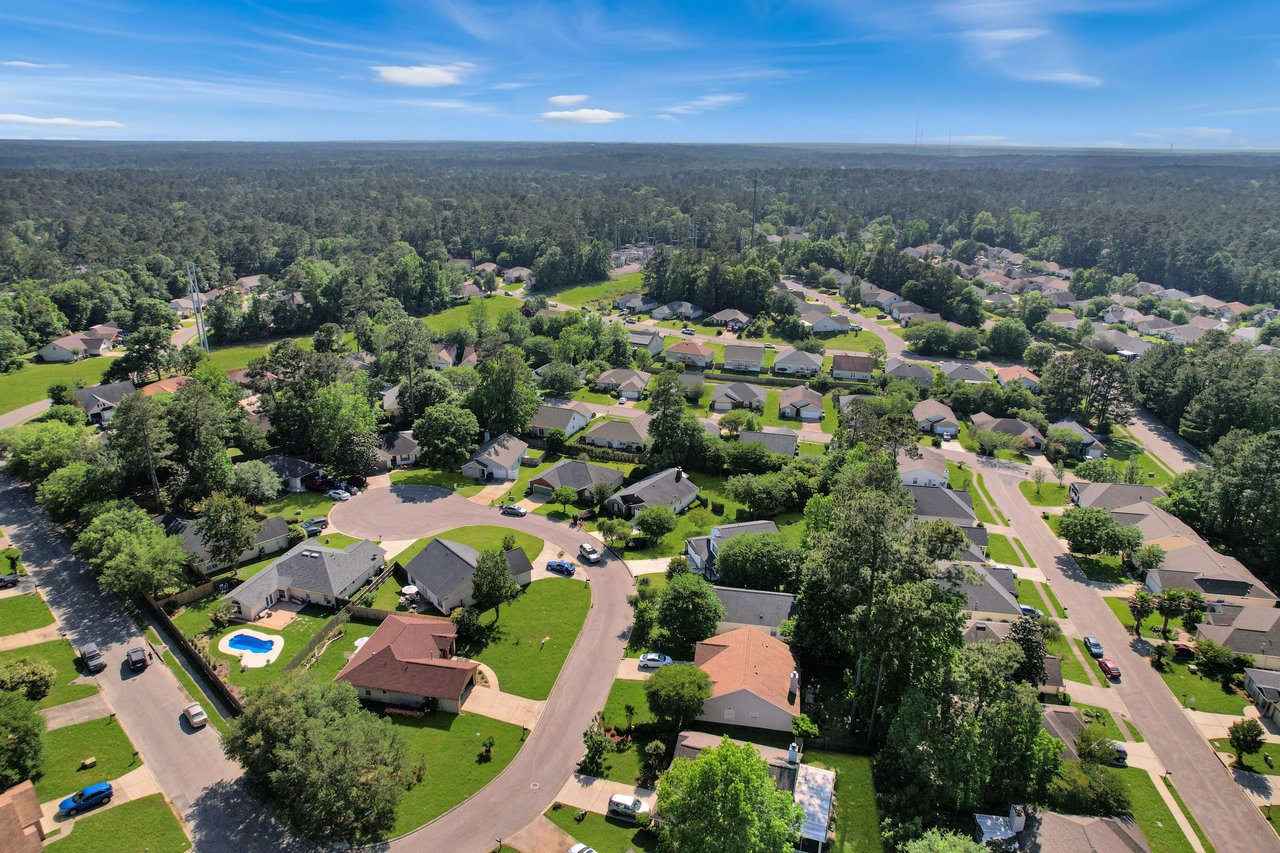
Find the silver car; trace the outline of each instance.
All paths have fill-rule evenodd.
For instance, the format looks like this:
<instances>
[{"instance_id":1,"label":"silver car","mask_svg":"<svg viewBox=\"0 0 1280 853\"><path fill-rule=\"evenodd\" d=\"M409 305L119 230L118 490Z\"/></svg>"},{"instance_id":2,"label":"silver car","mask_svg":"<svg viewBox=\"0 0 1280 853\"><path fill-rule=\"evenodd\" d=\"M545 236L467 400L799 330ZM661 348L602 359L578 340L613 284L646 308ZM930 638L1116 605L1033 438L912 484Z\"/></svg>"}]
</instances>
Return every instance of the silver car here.
<instances>
[{"instance_id":1,"label":"silver car","mask_svg":"<svg viewBox=\"0 0 1280 853\"><path fill-rule=\"evenodd\" d=\"M639 659L639 668L660 668L672 664L674 659L663 654L655 652L648 652L641 655Z\"/></svg>"}]
</instances>

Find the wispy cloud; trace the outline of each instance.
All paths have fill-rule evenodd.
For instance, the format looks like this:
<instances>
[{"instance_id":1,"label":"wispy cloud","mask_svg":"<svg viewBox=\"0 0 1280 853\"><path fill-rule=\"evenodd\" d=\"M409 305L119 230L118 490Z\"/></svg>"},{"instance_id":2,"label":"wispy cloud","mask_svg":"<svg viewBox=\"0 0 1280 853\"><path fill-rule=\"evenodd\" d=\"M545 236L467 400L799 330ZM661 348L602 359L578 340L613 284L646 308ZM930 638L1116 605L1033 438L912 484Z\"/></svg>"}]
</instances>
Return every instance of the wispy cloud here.
<instances>
[{"instance_id":1,"label":"wispy cloud","mask_svg":"<svg viewBox=\"0 0 1280 853\"><path fill-rule=\"evenodd\" d=\"M0 66L27 69L35 69L64 68L69 67L65 64L57 63L37 63L21 60L0 61Z\"/></svg>"},{"instance_id":2,"label":"wispy cloud","mask_svg":"<svg viewBox=\"0 0 1280 853\"><path fill-rule=\"evenodd\" d=\"M656 116L656 119L664 121L677 121L676 117L672 115L663 113Z\"/></svg>"},{"instance_id":3,"label":"wispy cloud","mask_svg":"<svg viewBox=\"0 0 1280 853\"><path fill-rule=\"evenodd\" d=\"M547 98L547 103L556 106L571 106L582 103L589 100L589 96L584 94L570 94L566 95L558 95Z\"/></svg>"},{"instance_id":4,"label":"wispy cloud","mask_svg":"<svg viewBox=\"0 0 1280 853\"><path fill-rule=\"evenodd\" d=\"M478 102L461 99L404 99L397 102L407 105L429 109L451 111L482 115L491 115L496 112L493 106Z\"/></svg>"},{"instance_id":5,"label":"wispy cloud","mask_svg":"<svg viewBox=\"0 0 1280 853\"><path fill-rule=\"evenodd\" d=\"M505 90L517 90L527 88L532 85L531 83L515 81L506 81L493 84L490 88L494 90L504 91Z\"/></svg>"},{"instance_id":6,"label":"wispy cloud","mask_svg":"<svg viewBox=\"0 0 1280 853\"><path fill-rule=\"evenodd\" d=\"M1020 79L1036 82L1042 82L1076 86L1091 87L1101 86L1103 82L1101 78L1075 71L1061 70L1063 71L1033 72L1025 73L1016 71L1012 72L1014 76Z\"/></svg>"},{"instance_id":7,"label":"wispy cloud","mask_svg":"<svg viewBox=\"0 0 1280 853\"><path fill-rule=\"evenodd\" d=\"M18 114L0 114L0 124L12 124L28 126L66 127L79 128L122 128L126 126L116 120L94 120L76 119L65 117L40 117Z\"/></svg>"},{"instance_id":8,"label":"wispy cloud","mask_svg":"<svg viewBox=\"0 0 1280 853\"><path fill-rule=\"evenodd\" d=\"M371 70L377 73L379 81L396 85L419 87L439 87L459 84L477 67L471 62L457 62L445 65L389 66L373 66Z\"/></svg>"},{"instance_id":9,"label":"wispy cloud","mask_svg":"<svg viewBox=\"0 0 1280 853\"><path fill-rule=\"evenodd\" d=\"M741 94L715 94L702 96L687 102L668 107L665 113L686 116L695 115L745 101L745 96Z\"/></svg>"},{"instance_id":10,"label":"wispy cloud","mask_svg":"<svg viewBox=\"0 0 1280 853\"><path fill-rule=\"evenodd\" d=\"M605 124L627 118L625 113L601 109L583 108L575 110L543 112L540 117L542 121L556 123L587 124Z\"/></svg>"}]
</instances>

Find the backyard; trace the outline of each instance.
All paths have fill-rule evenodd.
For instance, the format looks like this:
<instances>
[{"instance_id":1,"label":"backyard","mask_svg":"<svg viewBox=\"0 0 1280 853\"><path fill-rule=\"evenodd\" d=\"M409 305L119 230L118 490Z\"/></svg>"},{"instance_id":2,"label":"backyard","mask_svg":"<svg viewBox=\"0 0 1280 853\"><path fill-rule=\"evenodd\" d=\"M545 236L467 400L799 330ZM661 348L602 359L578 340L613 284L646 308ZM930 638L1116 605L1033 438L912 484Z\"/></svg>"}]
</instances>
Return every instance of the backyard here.
<instances>
[{"instance_id":1,"label":"backyard","mask_svg":"<svg viewBox=\"0 0 1280 853\"><path fill-rule=\"evenodd\" d=\"M42 802L70 795L87 785L117 779L142 764L133 746L113 715L48 731L44 735L44 757L41 776L34 781L36 792ZM90 757L96 758L96 766L82 769L83 760Z\"/></svg>"},{"instance_id":2,"label":"backyard","mask_svg":"<svg viewBox=\"0 0 1280 853\"><path fill-rule=\"evenodd\" d=\"M30 593L0 599L0 636L10 636L45 627L53 623L54 617L38 593Z\"/></svg>"},{"instance_id":3,"label":"backyard","mask_svg":"<svg viewBox=\"0 0 1280 853\"><path fill-rule=\"evenodd\" d=\"M371 636L380 624L375 621L351 619L341 626L339 633L330 638L321 655L304 671L308 676L323 681L332 681L348 661L348 656L356 651L355 643L358 639Z\"/></svg>"},{"instance_id":4,"label":"backyard","mask_svg":"<svg viewBox=\"0 0 1280 853\"><path fill-rule=\"evenodd\" d=\"M645 829L638 829L633 825L621 821L609 819L602 815L588 812L581 821L576 820L580 810L555 804L545 813L546 817L579 842L587 844L598 853L627 853L632 850L641 853L655 853L658 849L658 837Z\"/></svg>"},{"instance_id":5,"label":"backyard","mask_svg":"<svg viewBox=\"0 0 1280 853\"><path fill-rule=\"evenodd\" d=\"M865 756L806 750L803 756L804 763L836 771L834 831L835 841L830 850L834 853L864 853L883 849L871 770L871 759Z\"/></svg>"},{"instance_id":6,"label":"backyard","mask_svg":"<svg viewBox=\"0 0 1280 853\"><path fill-rule=\"evenodd\" d=\"M29 658L45 662L56 670L55 682L49 694L37 703L37 708L47 708L84 698L98 692L97 684L90 683L71 684L80 675L77 665L77 656L71 644L63 638L43 643L25 646L0 652L0 663L20 658Z\"/></svg>"},{"instance_id":7,"label":"backyard","mask_svg":"<svg viewBox=\"0 0 1280 853\"><path fill-rule=\"evenodd\" d=\"M94 853L119 847L122 839L127 839L134 849L146 850L150 853L181 853L191 849L191 845L177 819L161 794L154 794L79 818L66 838L56 838L44 846L44 850L54 853Z\"/></svg>"}]
</instances>

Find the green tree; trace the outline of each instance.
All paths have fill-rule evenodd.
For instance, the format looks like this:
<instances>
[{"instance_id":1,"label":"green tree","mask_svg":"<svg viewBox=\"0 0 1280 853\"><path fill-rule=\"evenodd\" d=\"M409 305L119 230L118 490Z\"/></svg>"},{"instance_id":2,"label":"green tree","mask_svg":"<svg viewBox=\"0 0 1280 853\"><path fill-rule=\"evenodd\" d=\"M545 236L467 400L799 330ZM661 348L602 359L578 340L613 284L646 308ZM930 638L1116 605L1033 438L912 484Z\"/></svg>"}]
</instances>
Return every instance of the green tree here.
<instances>
[{"instance_id":1,"label":"green tree","mask_svg":"<svg viewBox=\"0 0 1280 853\"><path fill-rule=\"evenodd\" d=\"M697 666L682 664L677 664L659 668L644 683L644 690L648 706L654 717L673 730L678 731L688 722L699 715L706 700L710 697L711 681L706 672Z\"/></svg>"},{"instance_id":2,"label":"green tree","mask_svg":"<svg viewBox=\"0 0 1280 853\"><path fill-rule=\"evenodd\" d=\"M501 605L516 598L521 591L511 574L510 567L504 554L496 549L480 551L472 582L472 592L476 608L481 611L493 609L495 622L499 619Z\"/></svg>"},{"instance_id":3,"label":"green tree","mask_svg":"<svg viewBox=\"0 0 1280 853\"><path fill-rule=\"evenodd\" d=\"M495 436L507 433L518 435L528 431L530 420L541 403L536 391L532 372L524 359L523 353L517 347L506 347L497 356L482 361L479 368L479 382L471 393L469 405L481 426Z\"/></svg>"},{"instance_id":4,"label":"green tree","mask_svg":"<svg viewBox=\"0 0 1280 853\"><path fill-rule=\"evenodd\" d=\"M547 452L550 454L559 454L564 451L567 441L566 433L562 429L554 428L547 432L544 438L546 445Z\"/></svg>"},{"instance_id":5,"label":"green tree","mask_svg":"<svg viewBox=\"0 0 1280 853\"><path fill-rule=\"evenodd\" d=\"M38 712L34 703L16 691L2 690L0 694L0 731L4 732L4 737L0 739L0 787L7 789L23 781L40 775L44 755L45 718Z\"/></svg>"},{"instance_id":6,"label":"green tree","mask_svg":"<svg viewBox=\"0 0 1280 853\"><path fill-rule=\"evenodd\" d=\"M705 431L695 416L686 408L683 392L683 384L675 371L664 371L658 378L651 393L648 412L650 419L648 427L651 447L651 463L655 469L669 466L694 467L701 459L705 442Z\"/></svg>"},{"instance_id":7,"label":"green tree","mask_svg":"<svg viewBox=\"0 0 1280 853\"><path fill-rule=\"evenodd\" d=\"M806 739L817 738L820 733L818 726L812 721L808 714L800 713L793 720L792 732L795 737L802 739Z\"/></svg>"},{"instance_id":8,"label":"green tree","mask_svg":"<svg viewBox=\"0 0 1280 853\"><path fill-rule=\"evenodd\" d=\"M73 426L57 421L25 424L11 429L0 437L0 450L7 450L9 457L5 467L8 472L27 482L37 485L55 471L73 462L89 459L92 451L90 428Z\"/></svg>"},{"instance_id":9,"label":"green tree","mask_svg":"<svg viewBox=\"0 0 1280 853\"><path fill-rule=\"evenodd\" d=\"M724 607L711 585L699 575L688 572L671 577L662 593L658 609L658 626L661 631L662 644L669 653L687 659L691 658L694 644L715 634L717 624L724 616Z\"/></svg>"},{"instance_id":10,"label":"green tree","mask_svg":"<svg viewBox=\"0 0 1280 853\"><path fill-rule=\"evenodd\" d=\"M540 373L542 387L553 395L559 397L567 397L582 387L582 381L577 368L570 364L563 362L552 362L544 367Z\"/></svg>"},{"instance_id":11,"label":"green tree","mask_svg":"<svg viewBox=\"0 0 1280 853\"><path fill-rule=\"evenodd\" d=\"M1112 516L1105 510L1095 507L1070 507L1061 514L1059 530L1072 552L1088 555L1096 554L1104 551L1108 541L1107 536L1118 526Z\"/></svg>"},{"instance_id":12,"label":"green tree","mask_svg":"<svg viewBox=\"0 0 1280 853\"><path fill-rule=\"evenodd\" d=\"M1142 637L1142 623L1154 613L1156 608L1155 598L1145 589L1138 589L1128 600L1128 607L1135 621L1134 630L1135 636Z\"/></svg>"},{"instance_id":13,"label":"green tree","mask_svg":"<svg viewBox=\"0 0 1280 853\"><path fill-rule=\"evenodd\" d=\"M19 657L0 662L0 691L15 691L31 701L38 701L46 697L52 688L56 675L54 667L42 660L34 658Z\"/></svg>"},{"instance_id":14,"label":"green tree","mask_svg":"<svg viewBox=\"0 0 1280 853\"><path fill-rule=\"evenodd\" d=\"M38 486L36 500L55 520L66 521L76 518L83 508L91 502L115 498L120 493L121 481L120 471L113 459L105 458L94 462L82 461L73 462L55 471Z\"/></svg>"},{"instance_id":15,"label":"green tree","mask_svg":"<svg viewBox=\"0 0 1280 853\"><path fill-rule=\"evenodd\" d=\"M1168 637L1168 624L1170 620L1181 617L1186 609L1186 598L1185 593L1182 589L1174 588L1167 588L1161 590L1155 597L1155 611L1162 617L1163 621L1160 634L1163 639Z\"/></svg>"},{"instance_id":16,"label":"green tree","mask_svg":"<svg viewBox=\"0 0 1280 853\"><path fill-rule=\"evenodd\" d=\"M258 459L236 464L233 469L233 489L236 494L251 504L258 505L270 502L278 496L282 487L281 479L270 466Z\"/></svg>"},{"instance_id":17,"label":"green tree","mask_svg":"<svg viewBox=\"0 0 1280 853\"><path fill-rule=\"evenodd\" d=\"M260 525L255 517L253 508L241 497L216 492L203 502L200 508L201 514L195 524L210 555L210 567L236 566L242 553L252 546Z\"/></svg>"},{"instance_id":18,"label":"green tree","mask_svg":"<svg viewBox=\"0 0 1280 853\"><path fill-rule=\"evenodd\" d=\"M789 791L779 791L770 774L768 766L751 744L735 744L726 737L715 749L704 750L695 760L679 759L658 779L657 811L664 816L661 838L664 848L675 853L702 853L709 850L718 850L724 853L760 853L790 849L797 838L804 814Z\"/></svg>"},{"instance_id":19,"label":"green tree","mask_svg":"<svg viewBox=\"0 0 1280 853\"><path fill-rule=\"evenodd\" d=\"M348 350L344 340L345 334L341 326L335 323L325 323L319 327L312 337L313 351L321 353L331 353L342 354Z\"/></svg>"},{"instance_id":20,"label":"green tree","mask_svg":"<svg viewBox=\"0 0 1280 853\"><path fill-rule=\"evenodd\" d=\"M724 586L772 591L794 592L798 590L801 570L806 557L805 550L778 534L743 534L731 538L719 548L715 564L716 572Z\"/></svg>"},{"instance_id":21,"label":"green tree","mask_svg":"<svg viewBox=\"0 0 1280 853\"><path fill-rule=\"evenodd\" d=\"M584 754L578 766L578 772L592 777L602 777L605 771L604 758L612 744L604 729L602 713L597 712L588 728L583 732Z\"/></svg>"},{"instance_id":22,"label":"green tree","mask_svg":"<svg viewBox=\"0 0 1280 853\"><path fill-rule=\"evenodd\" d=\"M736 409L722 415L718 422L720 429L732 436L736 436L742 431L758 430L760 426L760 418L756 413L748 409Z\"/></svg>"},{"instance_id":23,"label":"green tree","mask_svg":"<svg viewBox=\"0 0 1280 853\"><path fill-rule=\"evenodd\" d=\"M1021 357L1031 341L1031 336L1027 328L1020 319L1011 318L997 320L987 334L989 348L994 355L1015 358Z\"/></svg>"},{"instance_id":24,"label":"green tree","mask_svg":"<svg viewBox=\"0 0 1280 853\"><path fill-rule=\"evenodd\" d=\"M447 471L454 470L469 458L476 448L480 427L475 415L469 410L453 404L438 404L427 408L412 429L414 439L418 442L423 462L429 466Z\"/></svg>"},{"instance_id":25,"label":"green tree","mask_svg":"<svg viewBox=\"0 0 1280 853\"><path fill-rule=\"evenodd\" d=\"M128 481L132 483L140 481L144 475L153 497L158 499L160 492L159 473L169 466L173 450L173 438L165 416L164 405L157 397L143 394L130 394L123 398L110 422L107 437L108 446L117 456Z\"/></svg>"},{"instance_id":26,"label":"green tree","mask_svg":"<svg viewBox=\"0 0 1280 853\"><path fill-rule=\"evenodd\" d=\"M169 536L138 507L128 502L111 502L88 524L74 542L73 552L99 570L99 580L103 587L126 600L149 595L157 596L175 592L184 585L185 569L190 560L179 536Z\"/></svg>"},{"instance_id":27,"label":"green tree","mask_svg":"<svg viewBox=\"0 0 1280 853\"><path fill-rule=\"evenodd\" d=\"M578 491L571 486L562 485L554 488L549 498L550 502L560 504L563 511L567 514L569 505L575 503L578 498Z\"/></svg>"},{"instance_id":28,"label":"green tree","mask_svg":"<svg viewBox=\"0 0 1280 853\"><path fill-rule=\"evenodd\" d=\"M1054 345L1044 342L1037 342L1029 345L1022 353L1022 359L1032 371L1041 371L1055 353Z\"/></svg>"},{"instance_id":29,"label":"green tree","mask_svg":"<svg viewBox=\"0 0 1280 853\"><path fill-rule=\"evenodd\" d=\"M361 377L354 383L334 383L320 389L312 403L311 442L316 459L341 477L363 474L375 467L378 421L367 392L367 380Z\"/></svg>"},{"instance_id":30,"label":"green tree","mask_svg":"<svg viewBox=\"0 0 1280 853\"><path fill-rule=\"evenodd\" d=\"M1243 765L1244 757L1255 753L1261 750L1265 743L1265 730L1257 719L1249 718L1232 723L1228 730L1230 745L1236 757L1237 766Z\"/></svg>"},{"instance_id":31,"label":"green tree","mask_svg":"<svg viewBox=\"0 0 1280 853\"><path fill-rule=\"evenodd\" d=\"M162 378L162 371L168 367L174 352L169 330L159 326L148 326L133 330L125 341L123 354L113 360L107 374L108 379L117 380L132 376L140 383L153 376L157 380Z\"/></svg>"},{"instance_id":32,"label":"green tree","mask_svg":"<svg viewBox=\"0 0 1280 853\"><path fill-rule=\"evenodd\" d=\"M362 844L382 839L394 825L396 810L408 780L407 749L392 724L362 709L352 686L299 677L273 680L247 694L243 714L231 721L222 741L225 753L242 765L251 788L276 808L278 816L298 834L317 840ZM308 791L307 797L298 797L298 791Z\"/></svg>"},{"instance_id":33,"label":"green tree","mask_svg":"<svg viewBox=\"0 0 1280 853\"><path fill-rule=\"evenodd\" d=\"M903 853L986 853L987 849L969 836L960 833L932 828L927 831L922 835L906 843L902 848Z\"/></svg>"},{"instance_id":34,"label":"green tree","mask_svg":"<svg viewBox=\"0 0 1280 853\"><path fill-rule=\"evenodd\" d=\"M607 544L615 548L624 543L631 534L634 526L629 522L621 519L605 518L600 520L597 526L597 531Z\"/></svg>"},{"instance_id":35,"label":"green tree","mask_svg":"<svg viewBox=\"0 0 1280 853\"><path fill-rule=\"evenodd\" d=\"M1010 640L1018 645L1023 654L1023 659L1014 672L1013 677L1017 680L1037 687L1047 682L1047 674L1044 660L1046 652L1042 627L1036 619L1024 616L1014 622L1011 628Z\"/></svg>"},{"instance_id":36,"label":"green tree","mask_svg":"<svg viewBox=\"0 0 1280 853\"><path fill-rule=\"evenodd\" d=\"M651 544L657 544L666 536L675 530L677 523L677 518L673 510L666 506L655 506L644 509L635 517L635 525Z\"/></svg>"}]
</instances>

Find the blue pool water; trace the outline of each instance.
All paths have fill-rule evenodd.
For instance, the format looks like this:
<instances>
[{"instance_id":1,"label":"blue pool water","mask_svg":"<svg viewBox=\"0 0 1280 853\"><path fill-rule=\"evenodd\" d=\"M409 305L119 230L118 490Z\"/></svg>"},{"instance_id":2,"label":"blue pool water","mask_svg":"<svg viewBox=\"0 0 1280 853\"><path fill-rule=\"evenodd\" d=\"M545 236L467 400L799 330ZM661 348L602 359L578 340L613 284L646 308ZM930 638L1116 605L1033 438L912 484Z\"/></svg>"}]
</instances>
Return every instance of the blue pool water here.
<instances>
[{"instance_id":1,"label":"blue pool water","mask_svg":"<svg viewBox=\"0 0 1280 853\"><path fill-rule=\"evenodd\" d=\"M233 649L257 653L268 653L274 648L274 641L263 640L244 633L237 633L228 639L228 646Z\"/></svg>"}]
</instances>

